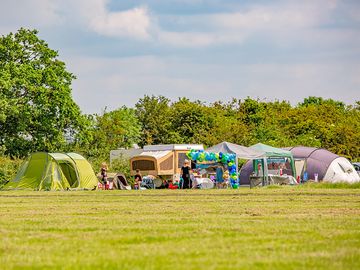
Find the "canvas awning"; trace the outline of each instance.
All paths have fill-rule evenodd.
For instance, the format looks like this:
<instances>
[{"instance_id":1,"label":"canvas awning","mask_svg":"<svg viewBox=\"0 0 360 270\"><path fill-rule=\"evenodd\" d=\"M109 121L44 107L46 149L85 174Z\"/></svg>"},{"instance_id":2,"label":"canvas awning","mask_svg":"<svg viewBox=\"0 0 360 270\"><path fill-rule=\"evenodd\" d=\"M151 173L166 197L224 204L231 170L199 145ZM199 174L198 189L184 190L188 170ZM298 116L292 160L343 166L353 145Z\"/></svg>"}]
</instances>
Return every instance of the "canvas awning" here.
<instances>
[{"instance_id":1,"label":"canvas awning","mask_svg":"<svg viewBox=\"0 0 360 270\"><path fill-rule=\"evenodd\" d=\"M208 152L221 153L219 152L225 153L229 153L236 154L237 158L244 159L260 159L266 157L266 155L264 151L262 151L248 147L243 146L227 142L223 142L208 148L205 150Z\"/></svg>"},{"instance_id":2,"label":"canvas awning","mask_svg":"<svg viewBox=\"0 0 360 270\"><path fill-rule=\"evenodd\" d=\"M207 152L222 153L228 153L235 154L236 156L236 175L238 175L238 159L247 159L254 160L261 159L262 161L263 181L263 185L265 185L265 180L268 175L266 159L266 153L263 151L258 150L248 147L235 144L227 142L223 142L206 149ZM237 184L238 184L238 179L236 180Z\"/></svg>"},{"instance_id":3,"label":"canvas awning","mask_svg":"<svg viewBox=\"0 0 360 270\"><path fill-rule=\"evenodd\" d=\"M249 147L251 148L260 151L265 152L267 157L286 157L293 158L291 151L286 150L274 147L260 143L258 143Z\"/></svg>"},{"instance_id":4,"label":"canvas awning","mask_svg":"<svg viewBox=\"0 0 360 270\"><path fill-rule=\"evenodd\" d=\"M141 153L140 152L139 156L145 156L152 157L156 159L159 159L169 154L170 153L172 152L170 151L145 151Z\"/></svg>"},{"instance_id":5,"label":"canvas awning","mask_svg":"<svg viewBox=\"0 0 360 270\"><path fill-rule=\"evenodd\" d=\"M295 166L294 162L293 155L290 151L274 147L260 143L250 146L252 149L260 151L265 152L266 156L266 157L270 158L271 157L278 157L289 158L290 160L291 169L294 177L296 177L296 173Z\"/></svg>"}]
</instances>

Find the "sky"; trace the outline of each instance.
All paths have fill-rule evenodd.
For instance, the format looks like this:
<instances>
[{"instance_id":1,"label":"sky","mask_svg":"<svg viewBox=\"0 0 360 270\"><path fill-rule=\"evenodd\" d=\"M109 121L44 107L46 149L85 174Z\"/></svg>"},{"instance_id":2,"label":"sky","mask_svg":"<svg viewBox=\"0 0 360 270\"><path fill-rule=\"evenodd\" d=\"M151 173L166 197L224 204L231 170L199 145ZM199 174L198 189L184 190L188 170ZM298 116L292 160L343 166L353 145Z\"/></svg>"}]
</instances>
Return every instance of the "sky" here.
<instances>
[{"instance_id":1,"label":"sky","mask_svg":"<svg viewBox=\"0 0 360 270\"><path fill-rule=\"evenodd\" d=\"M0 0L0 36L16 31L21 27L39 30L39 36L47 42L51 48L59 51L59 59L65 62L68 70L78 77L72 85L74 99L84 113L99 113L119 108L124 105L132 108L144 95L163 95L175 102L180 96L209 103L220 100L226 102L233 98L242 99L249 97L264 101L285 100L295 105L310 95L335 99L351 105L360 99L360 1L356 0L272 0L148 0Z\"/></svg>"}]
</instances>

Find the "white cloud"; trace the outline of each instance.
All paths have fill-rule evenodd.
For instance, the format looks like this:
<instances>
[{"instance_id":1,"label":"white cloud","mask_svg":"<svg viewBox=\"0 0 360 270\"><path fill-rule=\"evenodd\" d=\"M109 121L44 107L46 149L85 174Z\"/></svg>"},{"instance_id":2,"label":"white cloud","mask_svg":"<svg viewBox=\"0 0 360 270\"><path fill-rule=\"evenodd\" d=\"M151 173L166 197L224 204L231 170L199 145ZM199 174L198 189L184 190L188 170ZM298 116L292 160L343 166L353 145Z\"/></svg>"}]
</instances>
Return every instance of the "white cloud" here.
<instances>
[{"instance_id":1,"label":"white cloud","mask_svg":"<svg viewBox=\"0 0 360 270\"><path fill-rule=\"evenodd\" d=\"M110 11L107 6L109 0L80 0L74 1L70 0L66 0L61 3L63 12L63 16L72 22L84 26L89 30L94 32L100 35L112 37L124 37L145 40L150 39L150 34L152 19L146 6L139 6L131 9L119 11Z\"/></svg>"},{"instance_id":2,"label":"white cloud","mask_svg":"<svg viewBox=\"0 0 360 270\"><path fill-rule=\"evenodd\" d=\"M119 11L111 11L108 7L109 0L65 0L60 2L53 0L35 0L30 2L25 0L23 5L14 4L13 1L7 1L0 11L0 21L3 26L0 30L5 28L8 21L16 22L16 26L10 29L15 29L22 25L44 26L62 22L79 29L83 27L100 35L112 37L128 38L156 44L174 47L204 47L221 44L241 44L256 35L267 35L274 42L282 45L292 41L297 42L304 36L309 36L325 38L329 35L317 27L328 21L330 16L337 5L337 1L319 0L320 1L281 2L275 5L268 6L252 5L247 10L224 13L185 15L172 15L173 21L182 25L182 31L168 30L160 24L162 17L152 13L146 6L138 6L131 9Z\"/></svg>"},{"instance_id":3,"label":"white cloud","mask_svg":"<svg viewBox=\"0 0 360 270\"><path fill-rule=\"evenodd\" d=\"M297 42L305 32L305 34L316 29L315 37L323 32L318 27L328 22L331 15L337 4L337 1L327 1L300 2L286 2L280 5L264 6L255 5L244 11L239 11L224 13L218 13L201 15L197 15L178 16L176 21L189 29L185 32L167 32L160 30L158 35L160 41L178 47L192 47L207 46L215 44L240 44L257 34L270 36L274 40L279 43L292 37ZM192 28L199 29L203 29L203 31L192 32Z\"/></svg>"},{"instance_id":4,"label":"white cloud","mask_svg":"<svg viewBox=\"0 0 360 270\"><path fill-rule=\"evenodd\" d=\"M272 99L287 99L294 103L310 95L314 95L341 100L351 103L359 97L360 81L358 76L360 69L359 61L360 35L358 24L354 23L359 21L358 10L350 6L342 6L341 13L334 14L334 8L344 3L333 1L280 1L262 6L252 4L245 9L236 9L232 12L222 13L182 15L154 14L149 6L136 6L127 10L115 11L110 9L106 0L38 0L17 2L8 0L2 3L0 11L0 33L7 33L9 28L13 32L21 26L38 28L45 39L61 52L61 59L65 61L70 71L77 75L78 79L72 85L74 98L86 113L98 112L106 106L111 110L124 105L132 106L144 94L164 95L173 99L184 96L205 101L224 100L231 97L243 98L247 96ZM123 45L124 50L120 50L116 47L124 41L118 39L136 40L135 50ZM120 58L126 55L134 55L152 52L160 56L143 56ZM248 41L254 41L254 48L238 46ZM115 37L112 41L105 45L109 40L98 36ZM165 24L167 18L173 23L169 26ZM341 22L340 27L336 23L336 16ZM244 54L239 53L243 48L247 49ZM108 58L96 57L107 54ZM79 39L73 37L80 32ZM59 37L58 31L66 36ZM86 44L91 40L96 44ZM219 46L209 50L209 46ZM228 43L235 46L222 46ZM86 41L82 40L85 35Z\"/></svg>"},{"instance_id":5,"label":"white cloud","mask_svg":"<svg viewBox=\"0 0 360 270\"><path fill-rule=\"evenodd\" d=\"M58 6L55 1L44 0L22 1L5 0L1 1L0 16L0 34L6 34L11 31L16 32L20 27L31 28L41 28L46 27L48 28L62 22L62 19L58 12Z\"/></svg>"},{"instance_id":6,"label":"white cloud","mask_svg":"<svg viewBox=\"0 0 360 270\"><path fill-rule=\"evenodd\" d=\"M89 20L89 27L93 30L99 34L108 36L117 37L130 37L138 39L150 39L150 34L149 32L150 28L151 20L146 7L137 7L129 10L117 12L109 12L105 10L104 6L100 6L100 9L92 16L87 16Z\"/></svg>"},{"instance_id":7,"label":"white cloud","mask_svg":"<svg viewBox=\"0 0 360 270\"><path fill-rule=\"evenodd\" d=\"M86 113L99 112L105 107L111 110L118 108L123 105L132 106L145 94L163 95L174 100L183 96L208 102L219 100L227 101L233 97L240 98L251 97L270 100L278 99L290 101L294 104L309 96L320 96L352 103L358 98L358 90L360 86L359 76L360 64L356 63L339 63L335 64L319 63L292 63L282 64L278 63L260 64L238 64L234 65L201 63L193 60L179 57L165 57L144 56L140 57L116 58L90 58L74 57L66 61L78 77L73 86L73 92L75 100Z\"/></svg>"},{"instance_id":8,"label":"white cloud","mask_svg":"<svg viewBox=\"0 0 360 270\"><path fill-rule=\"evenodd\" d=\"M329 15L334 9L336 6L336 1L312 1L310 2L303 1L299 2L290 2L286 4L271 6L254 6L245 12L226 13L210 15L210 17L207 21L218 27L228 29L234 29L254 31L258 30L295 29L301 29L309 27L317 26L327 20Z\"/></svg>"}]
</instances>

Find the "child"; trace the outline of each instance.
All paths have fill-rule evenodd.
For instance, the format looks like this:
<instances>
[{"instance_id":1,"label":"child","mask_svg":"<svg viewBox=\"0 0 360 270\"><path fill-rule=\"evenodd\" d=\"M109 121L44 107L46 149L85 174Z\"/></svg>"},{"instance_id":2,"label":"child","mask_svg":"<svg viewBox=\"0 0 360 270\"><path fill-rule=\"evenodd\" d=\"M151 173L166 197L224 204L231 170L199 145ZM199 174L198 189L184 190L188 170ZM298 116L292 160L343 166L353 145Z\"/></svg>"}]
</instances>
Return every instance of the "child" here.
<instances>
[{"instance_id":1,"label":"child","mask_svg":"<svg viewBox=\"0 0 360 270\"><path fill-rule=\"evenodd\" d=\"M108 184L107 181L107 175L108 167L106 163L104 161L101 165L101 180L103 185L103 189L106 189L106 185Z\"/></svg>"},{"instance_id":2,"label":"child","mask_svg":"<svg viewBox=\"0 0 360 270\"><path fill-rule=\"evenodd\" d=\"M228 169L227 171L226 169L223 175L224 182L223 184L223 188L227 188L229 183L229 179L230 177Z\"/></svg>"},{"instance_id":3,"label":"child","mask_svg":"<svg viewBox=\"0 0 360 270\"><path fill-rule=\"evenodd\" d=\"M139 189L140 191L142 179L142 176L139 169L136 169L136 173L134 177L135 183L135 189Z\"/></svg>"}]
</instances>

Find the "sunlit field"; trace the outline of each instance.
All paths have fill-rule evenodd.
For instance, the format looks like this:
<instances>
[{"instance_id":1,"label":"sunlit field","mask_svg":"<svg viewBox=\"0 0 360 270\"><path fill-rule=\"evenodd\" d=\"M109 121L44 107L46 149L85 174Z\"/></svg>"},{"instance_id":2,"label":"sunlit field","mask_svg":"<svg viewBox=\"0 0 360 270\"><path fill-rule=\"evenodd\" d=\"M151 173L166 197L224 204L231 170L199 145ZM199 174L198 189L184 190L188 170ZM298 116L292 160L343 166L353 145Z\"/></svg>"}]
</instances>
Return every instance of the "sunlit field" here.
<instances>
[{"instance_id":1,"label":"sunlit field","mask_svg":"<svg viewBox=\"0 0 360 270\"><path fill-rule=\"evenodd\" d=\"M235 190L173 190L42 192L4 191L0 192L0 269L188 269L360 269L360 189L279 187L254 189L242 188Z\"/></svg>"}]
</instances>

